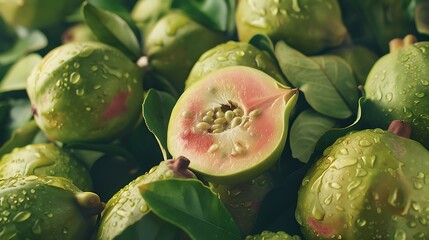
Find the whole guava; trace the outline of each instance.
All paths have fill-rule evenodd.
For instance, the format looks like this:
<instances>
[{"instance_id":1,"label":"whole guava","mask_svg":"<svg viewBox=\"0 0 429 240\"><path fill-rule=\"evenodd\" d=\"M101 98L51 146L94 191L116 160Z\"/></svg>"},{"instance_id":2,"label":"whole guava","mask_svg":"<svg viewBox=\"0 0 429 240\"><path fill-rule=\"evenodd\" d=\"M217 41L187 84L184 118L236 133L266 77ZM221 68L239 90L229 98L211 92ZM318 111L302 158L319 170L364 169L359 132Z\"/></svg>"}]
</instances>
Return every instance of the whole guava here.
<instances>
[{"instance_id":1,"label":"whole guava","mask_svg":"<svg viewBox=\"0 0 429 240\"><path fill-rule=\"evenodd\" d=\"M208 50L202 54L192 68L185 83L185 88L187 88L194 83L203 78L204 76L213 71L224 67L233 66L245 66L258 69L266 73L281 83L285 85L285 80L277 63L269 55L269 54L246 42L239 42L231 40L229 41L218 45Z\"/></svg>"},{"instance_id":2,"label":"whole guava","mask_svg":"<svg viewBox=\"0 0 429 240\"><path fill-rule=\"evenodd\" d=\"M171 7L172 0L138 0L133 7L131 11L131 17L142 34L145 37L147 34L160 18L166 14L170 11Z\"/></svg>"},{"instance_id":3,"label":"whole guava","mask_svg":"<svg viewBox=\"0 0 429 240\"><path fill-rule=\"evenodd\" d=\"M59 239L66 240L89 239L96 226L97 216L103 210L104 205L95 193L89 192L83 192L66 179L59 177L30 175L25 177L13 177L0 180L0 213L2 217L0 219L0 239L32 239L55 240Z\"/></svg>"},{"instance_id":4,"label":"whole guava","mask_svg":"<svg viewBox=\"0 0 429 240\"><path fill-rule=\"evenodd\" d=\"M141 114L141 105L143 100L142 71L138 66L117 49L98 42L74 42L57 47L49 52L32 72L27 81L27 92L32 105L35 121L49 139L66 143L73 142L104 142L113 140L123 134L135 125Z\"/></svg>"},{"instance_id":5,"label":"whole guava","mask_svg":"<svg viewBox=\"0 0 429 240\"><path fill-rule=\"evenodd\" d=\"M8 0L6 1L0 1L0 16L4 18L5 21L14 26L22 26L28 28L34 28L47 27L56 24L65 20L66 16L70 14L79 7L83 0L12 0Z\"/></svg>"},{"instance_id":6,"label":"whole guava","mask_svg":"<svg viewBox=\"0 0 429 240\"><path fill-rule=\"evenodd\" d=\"M65 178L69 180L80 189L84 191L88 191L92 190L92 181L88 170L79 159L70 152L52 143L37 143L27 145L24 147L14 149L9 153L0 158L0 178L2 179L11 177L35 175L38 176L55 176Z\"/></svg>"},{"instance_id":7,"label":"whole guava","mask_svg":"<svg viewBox=\"0 0 429 240\"><path fill-rule=\"evenodd\" d=\"M193 20L183 13L176 11L171 11L158 20L146 37L144 47L145 52L149 60L149 65L153 71L163 77L172 84L172 85L180 94L184 89L186 80L191 69L202 53L211 48L225 41L226 37L223 33L212 30Z\"/></svg>"},{"instance_id":8,"label":"whole guava","mask_svg":"<svg viewBox=\"0 0 429 240\"><path fill-rule=\"evenodd\" d=\"M342 16L340 7L337 0L279 0L273 1L248 0L244 1L239 1L235 17L239 41L248 42L255 34L267 34L274 42L283 41L294 48L306 54L316 54L328 48L340 45L344 40L347 35L347 30L342 21Z\"/></svg>"},{"instance_id":9,"label":"whole guava","mask_svg":"<svg viewBox=\"0 0 429 240\"><path fill-rule=\"evenodd\" d=\"M429 151L416 141L403 137L409 134L409 125L392 127L399 122L395 121L390 126L390 131L379 129L368 129L352 132L336 140L334 144L325 149L322 157L313 164L302 181L298 194L296 213L296 218L306 239L425 239L429 232L427 220L429 205L428 199L429 193L428 181L429 169Z\"/></svg>"},{"instance_id":10,"label":"whole guava","mask_svg":"<svg viewBox=\"0 0 429 240\"><path fill-rule=\"evenodd\" d=\"M387 128L392 120L397 119L405 121L412 126L411 138L420 142L427 148L429 148L429 86L429 42L418 42L413 44L407 44L402 47L381 57L374 65L369 73L364 87L366 100L363 106L364 113L363 118L364 122L371 128Z\"/></svg>"}]
</instances>

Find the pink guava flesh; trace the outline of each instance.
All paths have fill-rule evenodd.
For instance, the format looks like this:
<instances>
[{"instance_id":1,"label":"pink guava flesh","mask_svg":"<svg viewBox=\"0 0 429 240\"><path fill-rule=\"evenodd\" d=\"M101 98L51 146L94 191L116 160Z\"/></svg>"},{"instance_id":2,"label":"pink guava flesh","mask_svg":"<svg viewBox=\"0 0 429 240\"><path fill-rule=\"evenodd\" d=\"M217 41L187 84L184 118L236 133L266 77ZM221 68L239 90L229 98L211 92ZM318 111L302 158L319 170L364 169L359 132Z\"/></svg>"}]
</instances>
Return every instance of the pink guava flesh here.
<instances>
[{"instance_id":1,"label":"pink guava flesh","mask_svg":"<svg viewBox=\"0 0 429 240\"><path fill-rule=\"evenodd\" d=\"M334 230L329 226L320 222L313 218L309 217L307 220L308 225L312 228L314 232L321 236L325 238L328 238L334 235Z\"/></svg>"},{"instance_id":2,"label":"pink guava flesh","mask_svg":"<svg viewBox=\"0 0 429 240\"><path fill-rule=\"evenodd\" d=\"M103 121L107 121L111 119L119 116L127 111L126 101L130 94L129 92L121 92L114 96L113 98L103 115L102 119Z\"/></svg>"}]
</instances>

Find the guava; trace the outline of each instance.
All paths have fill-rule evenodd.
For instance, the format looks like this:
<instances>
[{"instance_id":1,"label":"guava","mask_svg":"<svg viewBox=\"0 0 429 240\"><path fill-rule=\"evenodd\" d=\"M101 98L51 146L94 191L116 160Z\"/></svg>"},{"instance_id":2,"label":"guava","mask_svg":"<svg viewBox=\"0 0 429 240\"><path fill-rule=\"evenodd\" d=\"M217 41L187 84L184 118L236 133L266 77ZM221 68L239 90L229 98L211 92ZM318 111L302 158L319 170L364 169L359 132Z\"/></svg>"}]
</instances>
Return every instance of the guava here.
<instances>
[{"instance_id":1,"label":"guava","mask_svg":"<svg viewBox=\"0 0 429 240\"><path fill-rule=\"evenodd\" d=\"M245 240L300 240L301 238L297 235L290 235L283 231L274 232L270 231L263 231L259 234L246 236Z\"/></svg>"},{"instance_id":2,"label":"guava","mask_svg":"<svg viewBox=\"0 0 429 240\"><path fill-rule=\"evenodd\" d=\"M236 184L227 185L221 184L210 184L212 191L217 194L239 227L242 236L245 236L251 233L255 225L261 204L266 195L274 188L275 184L273 177L269 171L267 171L261 175L247 182Z\"/></svg>"},{"instance_id":3,"label":"guava","mask_svg":"<svg viewBox=\"0 0 429 240\"><path fill-rule=\"evenodd\" d=\"M138 0L133 7L131 11L131 17L134 22L139 29L145 40L147 33L151 31L151 29L156 23L159 19L170 11L171 7L172 0Z\"/></svg>"},{"instance_id":4,"label":"guava","mask_svg":"<svg viewBox=\"0 0 429 240\"><path fill-rule=\"evenodd\" d=\"M391 121L396 119L405 121L412 126L412 131L411 138L420 142L427 148L429 148L429 86L429 80L427 76L429 75L429 42L410 43L399 47L394 51L387 54L380 58L374 65L369 73L364 87L365 93L365 102L363 106L363 121L371 128L381 128L386 129Z\"/></svg>"},{"instance_id":5,"label":"guava","mask_svg":"<svg viewBox=\"0 0 429 240\"><path fill-rule=\"evenodd\" d=\"M283 0L271 1L247 0L238 2L235 18L237 31L239 40L243 42L248 42L255 34L267 34L274 42L283 41L292 47L307 55L316 54L328 48L340 45L344 40L347 35L347 30L342 21L342 16L340 7L337 0Z\"/></svg>"},{"instance_id":6,"label":"guava","mask_svg":"<svg viewBox=\"0 0 429 240\"><path fill-rule=\"evenodd\" d=\"M187 88L194 83L207 74L217 69L229 66L246 66L255 68L263 71L281 83L286 84L277 63L265 52L260 50L251 44L246 42L239 42L231 40L229 41L218 45L208 50L202 54L192 68L185 83L185 88Z\"/></svg>"},{"instance_id":7,"label":"guava","mask_svg":"<svg viewBox=\"0 0 429 240\"><path fill-rule=\"evenodd\" d=\"M171 83L180 94L183 91L187 77L191 69L202 53L211 48L225 41L226 37L223 33L212 30L193 20L184 14L178 11L171 11L158 20L146 37L144 46L144 50L149 60L149 66L153 71L163 77Z\"/></svg>"},{"instance_id":8,"label":"guava","mask_svg":"<svg viewBox=\"0 0 429 240\"><path fill-rule=\"evenodd\" d=\"M20 26L28 28L44 28L64 21L67 15L71 14L75 10L76 10L83 1L81 0L60 0L62 1L54 0L8 0L6 1L0 1L0 16L2 16L6 22L14 26Z\"/></svg>"},{"instance_id":9,"label":"guava","mask_svg":"<svg viewBox=\"0 0 429 240\"><path fill-rule=\"evenodd\" d=\"M98 41L97 37L94 34L87 24L83 23L78 23L66 29L66 30L61 36L63 44L73 42L79 42L94 41Z\"/></svg>"},{"instance_id":10,"label":"guava","mask_svg":"<svg viewBox=\"0 0 429 240\"><path fill-rule=\"evenodd\" d=\"M104 205L95 193L81 191L69 181L61 177L39 176L30 175L25 177L13 177L0 180L0 213L2 217L0 219L0 239L35 239L52 240L61 239L66 240L85 239L89 239L96 226L97 215L102 211Z\"/></svg>"},{"instance_id":11,"label":"guava","mask_svg":"<svg viewBox=\"0 0 429 240\"><path fill-rule=\"evenodd\" d=\"M151 218L151 220L162 221L155 215L151 211L140 193L139 186L155 181L172 178L196 178L195 174L188 169L189 161L187 158L181 156L174 159L162 161L158 165L153 167L150 171L145 174L140 176L118 191L107 203L105 208L102 213L102 216L97 235L97 239L108 240L113 239L123 233L130 226L146 217ZM166 223L164 223L170 225L172 224Z\"/></svg>"},{"instance_id":12,"label":"guava","mask_svg":"<svg viewBox=\"0 0 429 240\"><path fill-rule=\"evenodd\" d=\"M106 142L114 140L132 128L137 122L141 114L141 105L143 100L142 71L138 66L117 49L99 42L75 42L59 46L48 53L32 72L27 81L27 92L32 105L35 121L41 129L50 140L66 143L75 142Z\"/></svg>"},{"instance_id":13,"label":"guava","mask_svg":"<svg viewBox=\"0 0 429 240\"><path fill-rule=\"evenodd\" d=\"M251 180L269 169L279 158L284 147L288 130L289 117L297 101L297 90L283 85L267 74L254 68L243 66L233 66L219 69L208 74L188 88L180 97L173 108L170 118L167 131L167 147L172 156L187 156L191 161L190 168L201 175L204 179L215 184L234 184Z\"/></svg>"},{"instance_id":14,"label":"guava","mask_svg":"<svg viewBox=\"0 0 429 240\"><path fill-rule=\"evenodd\" d=\"M429 205L428 198L429 190L427 177L429 173L429 151L417 141L406 138L410 131L410 126L403 121L393 121L389 128L396 133L378 128L374 129L368 129L352 132L336 140L334 144L325 149L322 157L312 165L303 180L298 193L296 213L296 219L301 226L305 238L310 240L318 239L425 239L429 233L427 220Z\"/></svg>"},{"instance_id":15,"label":"guava","mask_svg":"<svg viewBox=\"0 0 429 240\"><path fill-rule=\"evenodd\" d=\"M52 143L39 143L35 144L31 144L20 148L16 148L9 153L4 155L0 160L0 179L18 176L27 176L31 175L42 176L55 176L65 178L69 180L80 189L84 191L88 191L92 190L92 181L88 170L79 159L70 152Z\"/></svg>"}]
</instances>

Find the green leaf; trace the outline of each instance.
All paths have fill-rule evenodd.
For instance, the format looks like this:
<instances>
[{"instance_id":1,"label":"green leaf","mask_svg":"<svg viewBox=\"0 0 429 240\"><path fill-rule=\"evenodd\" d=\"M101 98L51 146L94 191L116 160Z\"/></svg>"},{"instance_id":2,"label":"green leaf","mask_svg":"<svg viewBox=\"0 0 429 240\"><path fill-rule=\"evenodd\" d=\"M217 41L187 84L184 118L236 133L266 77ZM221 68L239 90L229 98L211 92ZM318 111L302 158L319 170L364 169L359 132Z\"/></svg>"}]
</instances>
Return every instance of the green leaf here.
<instances>
[{"instance_id":1,"label":"green leaf","mask_svg":"<svg viewBox=\"0 0 429 240\"><path fill-rule=\"evenodd\" d=\"M0 92L3 92L19 90L25 90L26 88L27 79L33 69L42 59L41 55L35 54L31 54L21 59L13 65L8 71L0 83Z\"/></svg>"},{"instance_id":2,"label":"green leaf","mask_svg":"<svg viewBox=\"0 0 429 240\"><path fill-rule=\"evenodd\" d=\"M311 107L318 112L330 117L345 119L351 116L355 111L357 105L358 95L358 90L356 84L351 68L344 60L336 56L328 56L308 57L287 45L283 42L278 42L275 47L275 52L281 68L286 77L292 84L303 92L305 98Z\"/></svg>"},{"instance_id":3,"label":"green leaf","mask_svg":"<svg viewBox=\"0 0 429 240\"><path fill-rule=\"evenodd\" d=\"M165 160L171 157L167 151L167 129L170 116L173 108L177 100L174 97L167 93L153 89L150 89L147 93L143 103L142 110L144 118L148 128L155 136L158 142Z\"/></svg>"},{"instance_id":4,"label":"green leaf","mask_svg":"<svg viewBox=\"0 0 429 240\"><path fill-rule=\"evenodd\" d=\"M41 32L37 30L33 30L29 31L28 30L19 28L18 33L19 39L12 48L8 51L0 53L0 66L6 65L14 62L21 57L26 55L27 53L39 50L47 46L48 41L45 35Z\"/></svg>"},{"instance_id":5,"label":"green leaf","mask_svg":"<svg viewBox=\"0 0 429 240\"><path fill-rule=\"evenodd\" d=\"M167 179L153 182L140 187L142 195L150 208L155 214L165 220L174 224L183 230L193 239L226 239L231 240L236 239L240 239L240 231L228 211L220 200L208 187L203 185L200 181L193 179Z\"/></svg>"},{"instance_id":6,"label":"green leaf","mask_svg":"<svg viewBox=\"0 0 429 240\"><path fill-rule=\"evenodd\" d=\"M181 230L172 224L161 219L153 213L151 211L132 225L128 226L122 233L115 237L115 240L131 240L129 239L138 240L175 240L180 239Z\"/></svg>"},{"instance_id":7,"label":"green leaf","mask_svg":"<svg viewBox=\"0 0 429 240\"><path fill-rule=\"evenodd\" d=\"M337 120L318 113L312 109L307 109L300 113L297 117L292 124L290 131L290 138L289 136L290 145L293 157L298 159L302 162L307 163L311 156L314 150L316 143L321 136L329 129L333 128L337 124Z\"/></svg>"},{"instance_id":8,"label":"green leaf","mask_svg":"<svg viewBox=\"0 0 429 240\"><path fill-rule=\"evenodd\" d=\"M235 6L234 0L172 0L172 8L176 8L180 9L186 13L189 17L209 28L218 31L226 32L227 31L231 31L232 26L231 22L234 18Z\"/></svg>"},{"instance_id":9,"label":"green leaf","mask_svg":"<svg viewBox=\"0 0 429 240\"><path fill-rule=\"evenodd\" d=\"M20 147L22 147L33 142L34 139L39 132L40 130L35 121L30 121L21 127L16 129L12 134L11 138L1 146L0 151L0 158L4 155L10 152L15 148Z\"/></svg>"},{"instance_id":10,"label":"green leaf","mask_svg":"<svg viewBox=\"0 0 429 240\"><path fill-rule=\"evenodd\" d=\"M100 9L91 4L85 1L82 6L82 14L86 23L90 28L94 34L100 41L117 48L127 55L133 60L136 60L141 54L141 49L139 45L138 40L136 36L126 21L116 14L105 10Z\"/></svg>"},{"instance_id":11,"label":"green leaf","mask_svg":"<svg viewBox=\"0 0 429 240\"><path fill-rule=\"evenodd\" d=\"M15 98L17 99L12 99L8 100L7 104L9 105L9 110L8 119L6 123L2 127L6 128L3 133L10 134L18 128L19 128L27 123L32 118L33 114L31 108L31 104L29 100L27 99L21 99Z\"/></svg>"}]
</instances>

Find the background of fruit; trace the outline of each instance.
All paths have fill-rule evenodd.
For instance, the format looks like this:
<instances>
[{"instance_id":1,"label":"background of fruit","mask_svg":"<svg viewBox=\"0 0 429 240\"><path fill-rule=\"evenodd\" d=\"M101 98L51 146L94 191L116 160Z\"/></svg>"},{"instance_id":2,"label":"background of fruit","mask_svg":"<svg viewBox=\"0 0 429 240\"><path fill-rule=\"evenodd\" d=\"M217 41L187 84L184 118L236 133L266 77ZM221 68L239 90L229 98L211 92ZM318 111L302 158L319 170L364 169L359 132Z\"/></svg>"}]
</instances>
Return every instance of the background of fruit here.
<instances>
[{"instance_id":1,"label":"background of fruit","mask_svg":"<svg viewBox=\"0 0 429 240\"><path fill-rule=\"evenodd\" d=\"M377 1L327 0L323 1L299 0L246 1L222 0L181 1L177 0L91 0L84 2L79 0L57 1L22 0L18 1L0 1L0 157L5 157L15 149L38 143L51 143L50 133L40 129L33 116L35 109L30 103L27 80L34 68L54 49L67 43L98 41L116 49L140 68L139 82L144 92L138 119L127 124L129 128L120 130L120 134L96 140L55 141L55 145L76 157L89 173L88 188L81 186L80 190L91 191L97 194L103 202L107 202L122 188L164 160L172 158L166 146L167 127L171 111L177 99L185 90L207 73L226 66L243 65L262 70L281 83L303 90L291 117L287 141L280 158L270 172L240 185L218 185L201 179L189 182L189 188L204 201L212 203L201 220L196 212L201 206L199 200L188 206L191 217L184 219L185 212L161 211L170 206L166 203L158 205L148 199L168 198L182 207L188 205L179 201L181 194L169 194L184 184L180 181L149 185L145 197L154 215L134 225L127 224L128 231L119 233L119 238L147 239L148 235L162 239L175 239L186 234L196 239L213 234L221 239L235 239L267 230L284 232L302 237L300 228L295 218L297 191L305 174L314 161L338 138L352 131L378 127L386 129L388 124L380 120L369 124L372 115L365 112L362 86L375 62L389 52L389 41L412 34L420 41L427 41L429 32L429 2L422 0L389 0ZM1 177L6 172L20 171L17 165L9 168L3 159L0 163ZM203 186L209 186L220 194L226 208ZM96 235L98 224L91 221L89 229L83 236ZM257 212L239 215L249 210L246 204L259 203ZM216 222L218 228L195 228L203 222ZM304 71L295 65L316 64L315 71ZM255 53L242 58L229 58L238 51ZM111 59L120 71L127 64L115 57ZM168 230L156 232L145 227L148 223ZM240 197L234 199L230 193L240 188ZM422 143L428 148L427 131L420 134L427 141ZM97 204L88 208L95 213L101 207ZM2 188L11 183L4 179ZM175 227L165 226L165 219ZM171 232L170 236L163 236L164 232ZM86 66L84 60L78 65ZM82 199L91 199L92 195Z\"/></svg>"}]
</instances>

